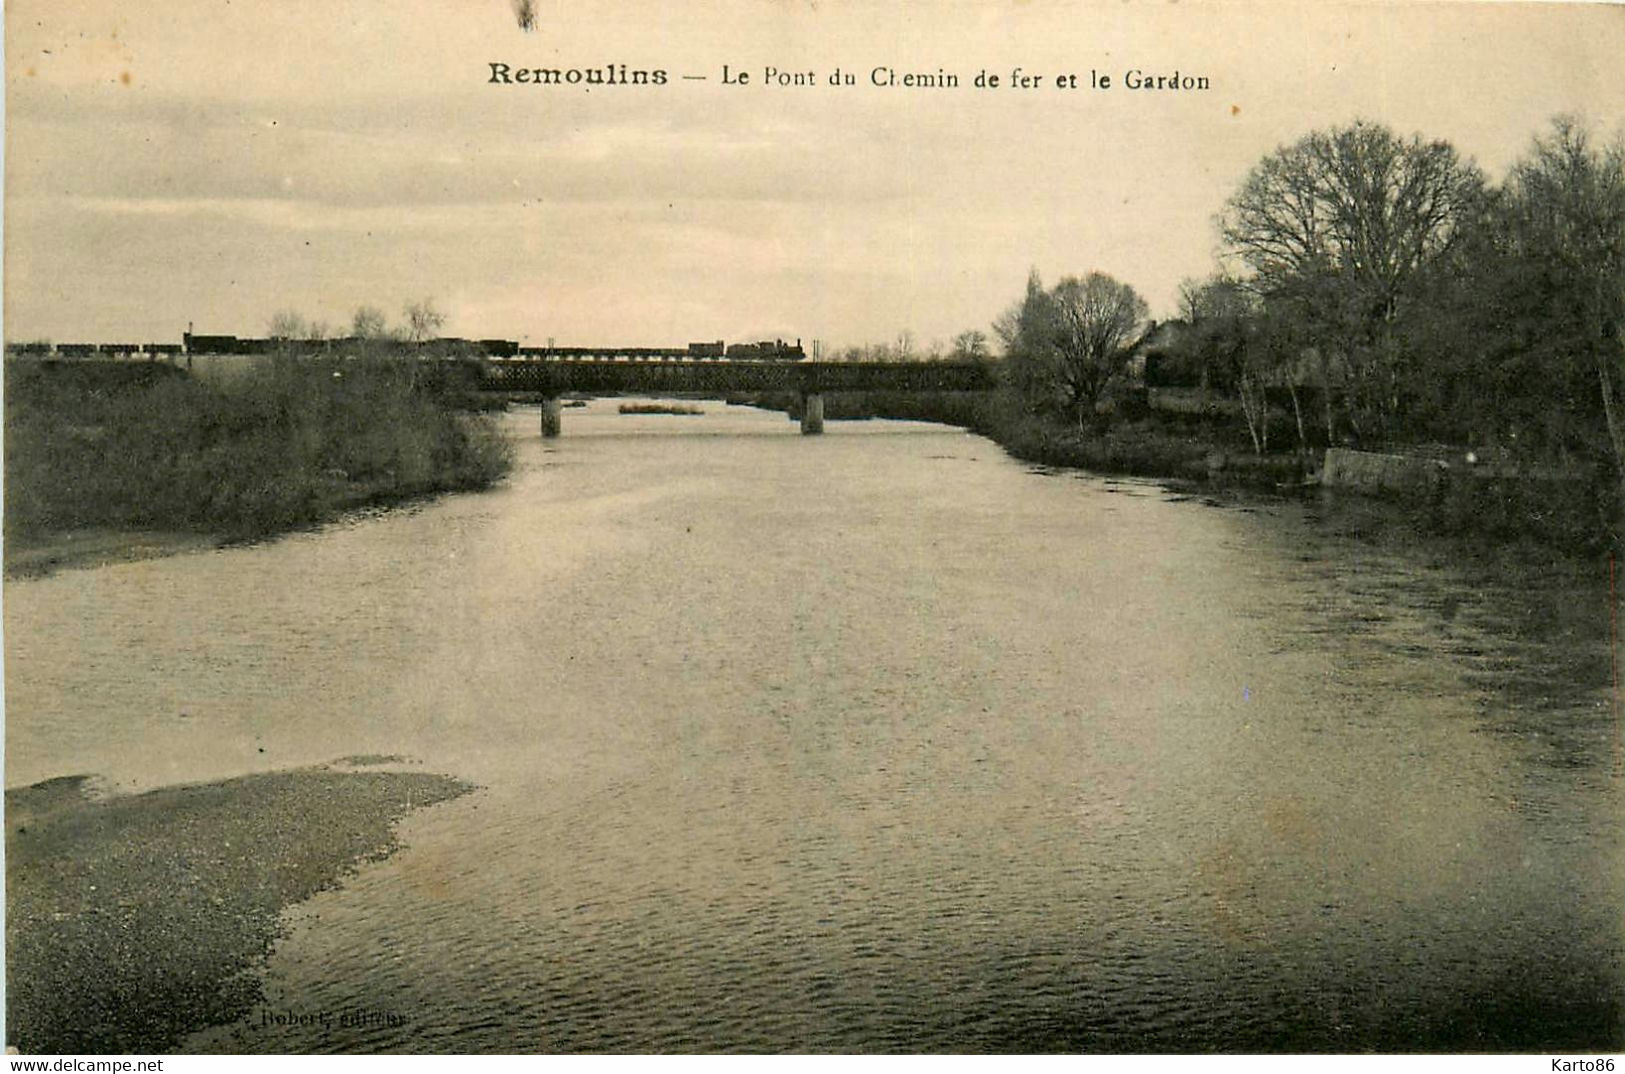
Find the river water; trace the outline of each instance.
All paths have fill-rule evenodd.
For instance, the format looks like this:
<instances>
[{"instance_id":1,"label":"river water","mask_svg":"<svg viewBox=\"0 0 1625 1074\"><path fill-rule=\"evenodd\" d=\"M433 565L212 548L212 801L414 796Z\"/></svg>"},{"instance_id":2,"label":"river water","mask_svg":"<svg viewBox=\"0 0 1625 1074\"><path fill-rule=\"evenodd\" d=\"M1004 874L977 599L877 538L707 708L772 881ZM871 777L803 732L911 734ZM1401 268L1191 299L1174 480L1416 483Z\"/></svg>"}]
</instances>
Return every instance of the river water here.
<instances>
[{"instance_id":1,"label":"river water","mask_svg":"<svg viewBox=\"0 0 1625 1074\"><path fill-rule=\"evenodd\" d=\"M1033 470L960 430L898 422L847 423L808 439L782 416L706 403L704 417L624 416L605 400L565 413L565 437L542 442L531 409L509 413L520 461L505 486L247 547L65 573L6 586L7 786L88 771L116 792L378 753L475 781L480 791L407 817L403 850L296 909L264 975L269 1012L331 1016L328 1025L266 1026L262 1011L187 1042L199 1050L1468 1050L1620 1046L1625 975L1620 740L1611 713L1608 582L1499 569L1370 533L1309 503L1209 503L1146 483Z\"/></svg>"}]
</instances>

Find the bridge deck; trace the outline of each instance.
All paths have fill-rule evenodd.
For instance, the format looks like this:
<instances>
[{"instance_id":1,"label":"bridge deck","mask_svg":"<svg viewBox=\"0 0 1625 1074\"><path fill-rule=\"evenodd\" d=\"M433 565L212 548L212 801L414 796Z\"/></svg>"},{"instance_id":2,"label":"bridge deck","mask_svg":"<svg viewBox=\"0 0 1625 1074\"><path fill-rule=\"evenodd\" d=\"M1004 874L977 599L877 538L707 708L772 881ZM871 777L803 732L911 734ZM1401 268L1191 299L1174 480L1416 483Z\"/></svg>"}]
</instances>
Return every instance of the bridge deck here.
<instances>
[{"instance_id":1,"label":"bridge deck","mask_svg":"<svg viewBox=\"0 0 1625 1074\"><path fill-rule=\"evenodd\" d=\"M489 360L481 366L480 388L487 391L540 393L653 391L664 392L800 391L808 393L877 390L916 391L977 391L991 389L996 381L990 367L984 363L955 361L894 363L856 362L684 360L520 360Z\"/></svg>"},{"instance_id":2,"label":"bridge deck","mask_svg":"<svg viewBox=\"0 0 1625 1074\"><path fill-rule=\"evenodd\" d=\"M521 346L516 349L520 360L591 360L636 359L688 359L694 357L687 348L638 348L616 347L605 348L568 346L562 347L537 347Z\"/></svg>"},{"instance_id":3,"label":"bridge deck","mask_svg":"<svg viewBox=\"0 0 1625 1074\"><path fill-rule=\"evenodd\" d=\"M843 391L987 391L996 385L995 369L991 364L967 361L903 362L840 362L715 359L694 359L679 351L608 349L598 351L572 347L569 358L525 356L476 360L444 360L441 369L476 390L555 396L571 392L676 392L719 393L769 391L792 391L810 394ZM17 352L47 365L128 365L136 363L116 360L107 352L65 361L58 357ZM257 360L257 356L226 354L217 356L246 363Z\"/></svg>"}]
</instances>

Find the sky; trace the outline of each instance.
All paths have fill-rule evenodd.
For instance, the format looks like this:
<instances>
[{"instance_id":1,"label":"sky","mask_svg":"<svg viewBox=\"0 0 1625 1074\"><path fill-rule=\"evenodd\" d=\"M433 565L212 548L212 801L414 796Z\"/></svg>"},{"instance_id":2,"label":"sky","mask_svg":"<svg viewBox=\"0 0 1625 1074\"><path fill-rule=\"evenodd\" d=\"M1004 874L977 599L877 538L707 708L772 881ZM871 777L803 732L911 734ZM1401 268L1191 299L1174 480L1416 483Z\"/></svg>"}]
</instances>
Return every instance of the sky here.
<instances>
[{"instance_id":1,"label":"sky","mask_svg":"<svg viewBox=\"0 0 1625 1074\"><path fill-rule=\"evenodd\" d=\"M581 345L677 345L704 339L804 338L834 347L892 340L906 330L922 347L989 324L1020 295L1032 268L1045 280L1102 270L1136 287L1159 318L1174 315L1179 281L1213 271L1221 252L1214 218L1262 156L1310 131L1365 118L1452 143L1497 181L1556 113L1577 113L1608 134L1625 120L1625 7L1598 4L1161 2L717 0L680 4L626 0L537 0L533 29L521 29L512 0L7 0L3 335L9 340L177 342L189 323L199 331L263 336L273 312L290 308L342 332L358 305L374 305L397 321L405 304L428 296L446 316L444 334ZM665 70L666 85L493 85L490 67ZM874 67L959 76L953 90L871 85ZM1206 77L1207 91L1126 90L1125 71ZM814 74L814 86L763 85L765 68ZM1112 78L1110 89L1088 89L1090 71ZM980 71L1000 76L998 88L972 84ZM837 67L857 84L830 86ZM1011 85L1015 67L1038 84Z\"/></svg>"}]
</instances>

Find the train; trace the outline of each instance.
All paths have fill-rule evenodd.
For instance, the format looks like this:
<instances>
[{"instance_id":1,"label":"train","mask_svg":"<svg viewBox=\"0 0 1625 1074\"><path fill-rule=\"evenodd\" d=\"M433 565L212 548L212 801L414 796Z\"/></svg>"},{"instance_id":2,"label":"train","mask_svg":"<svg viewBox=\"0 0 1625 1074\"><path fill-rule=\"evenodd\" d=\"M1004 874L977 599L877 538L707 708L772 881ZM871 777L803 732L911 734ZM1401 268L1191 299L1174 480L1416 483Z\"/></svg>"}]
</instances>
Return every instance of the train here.
<instances>
[{"instance_id":1,"label":"train","mask_svg":"<svg viewBox=\"0 0 1625 1074\"><path fill-rule=\"evenodd\" d=\"M523 359L628 360L753 361L801 361L806 355L799 338L793 343L780 339L749 343L728 344L723 340L690 343L681 348L547 346L543 347L515 347L511 342L505 344L508 349L501 351L486 349L489 357L517 357ZM497 341L479 341L483 346Z\"/></svg>"},{"instance_id":2,"label":"train","mask_svg":"<svg viewBox=\"0 0 1625 1074\"><path fill-rule=\"evenodd\" d=\"M183 344L145 343L64 343L56 344L40 341L6 344L6 354L42 358L133 358L181 355L185 353Z\"/></svg>"},{"instance_id":3,"label":"train","mask_svg":"<svg viewBox=\"0 0 1625 1074\"><path fill-rule=\"evenodd\" d=\"M497 360L605 360L800 361L807 357L799 339L792 343L781 339L729 344L722 340L689 343L684 347L621 347L521 346L518 341L492 338L476 339L445 337L427 341L391 344L429 352L437 356L467 357ZM354 337L297 340L242 337L220 334L202 334L186 331L181 344L137 343L64 343L30 342L7 345L8 354L42 358L102 358L198 355L254 356L272 354L287 350L303 353L354 354L375 341Z\"/></svg>"}]
</instances>

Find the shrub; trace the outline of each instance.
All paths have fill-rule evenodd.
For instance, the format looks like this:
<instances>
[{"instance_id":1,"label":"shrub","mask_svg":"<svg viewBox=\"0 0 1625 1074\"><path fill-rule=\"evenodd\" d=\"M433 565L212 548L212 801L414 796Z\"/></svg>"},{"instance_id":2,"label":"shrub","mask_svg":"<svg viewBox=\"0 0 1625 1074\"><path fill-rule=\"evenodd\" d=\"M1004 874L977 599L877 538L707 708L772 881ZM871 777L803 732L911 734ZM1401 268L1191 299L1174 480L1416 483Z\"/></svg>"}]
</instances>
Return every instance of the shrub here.
<instances>
[{"instance_id":1,"label":"shrub","mask_svg":"<svg viewBox=\"0 0 1625 1074\"><path fill-rule=\"evenodd\" d=\"M511 465L511 449L488 419L458 412L443 393L419 384L416 364L381 358L351 361L279 357L223 384L207 383L182 375L133 379L85 366L52 369L41 363L10 362L6 366L5 529L10 539L90 526L190 530L239 537L261 535L308 523L356 505L443 490L481 488L502 477Z\"/></svg>"}]
</instances>

